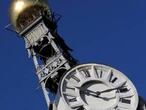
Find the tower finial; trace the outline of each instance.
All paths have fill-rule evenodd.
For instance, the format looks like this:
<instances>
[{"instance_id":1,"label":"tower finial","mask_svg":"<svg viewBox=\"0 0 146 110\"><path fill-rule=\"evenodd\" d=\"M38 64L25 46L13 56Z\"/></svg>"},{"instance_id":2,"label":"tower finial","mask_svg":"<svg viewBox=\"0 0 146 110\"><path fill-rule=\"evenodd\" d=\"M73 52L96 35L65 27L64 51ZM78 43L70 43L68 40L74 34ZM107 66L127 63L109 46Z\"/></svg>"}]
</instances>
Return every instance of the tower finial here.
<instances>
[{"instance_id":1,"label":"tower finial","mask_svg":"<svg viewBox=\"0 0 146 110\"><path fill-rule=\"evenodd\" d=\"M13 26L16 31L19 32L29 25L33 21L39 16L40 16L43 11L48 10L49 10L48 4L47 0L12 0L10 8L10 19Z\"/></svg>"}]
</instances>

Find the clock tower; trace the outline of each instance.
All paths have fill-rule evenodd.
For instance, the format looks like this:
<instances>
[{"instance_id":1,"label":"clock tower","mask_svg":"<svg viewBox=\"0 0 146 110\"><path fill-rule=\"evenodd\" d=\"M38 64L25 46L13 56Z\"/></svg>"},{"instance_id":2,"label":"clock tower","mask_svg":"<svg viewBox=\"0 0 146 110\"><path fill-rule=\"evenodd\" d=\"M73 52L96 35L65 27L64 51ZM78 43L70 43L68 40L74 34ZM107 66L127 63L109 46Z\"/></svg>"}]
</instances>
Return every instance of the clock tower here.
<instances>
[{"instance_id":1,"label":"clock tower","mask_svg":"<svg viewBox=\"0 0 146 110\"><path fill-rule=\"evenodd\" d=\"M36 71L36 75L37 75L49 110L141 110L138 107L139 100L136 88L130 80L121 72L109 66L98 64L93 63L87 64L77 64L77 61L72 57L71 53L72 49L66 44L57 31L57 23L60 18L60 16L51 11L48 5L47 0L12 0L10 8L10 18L12 26L15 31L25 42L25 47L28 52L29 58L32 58ZM56 95L55 100L52 101L49 96L50 91Z\"/></svg>"},{"instance_id":2,"label":"clock tower","mask_svg":"<svg viewBox=\"0 0 146 110\"><path fill-rule=\"evenodd\" d=\"M50 107L51 102L52 103L49 97L49 92L53 92L53 93L57 94L59 83L60 80L63 74L73 66L76 64L76 60L71 56L70 51L72 51L65 43L64 41L57 32L57 22L60 18L59 16L52 12L50 10L47 4L47 1L43 0L13 0L11 4L10 11L10 16L12 25L15 30L19 35L25 42L25 46L27 51L30 58L32 58L34 65L36 69L36 75L38 76L39 82L41 86L49 109Z\"/></svg>"}]
</instances>

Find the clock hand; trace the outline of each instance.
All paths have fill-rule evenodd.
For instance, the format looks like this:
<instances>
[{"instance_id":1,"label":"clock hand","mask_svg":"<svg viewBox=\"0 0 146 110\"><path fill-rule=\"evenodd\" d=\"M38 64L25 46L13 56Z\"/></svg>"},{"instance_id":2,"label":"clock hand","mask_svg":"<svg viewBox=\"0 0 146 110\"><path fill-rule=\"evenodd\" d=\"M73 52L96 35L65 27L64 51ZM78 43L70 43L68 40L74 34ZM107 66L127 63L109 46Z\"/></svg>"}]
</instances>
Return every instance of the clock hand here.
<instances>
[{"instance_id":1,"label":"clock hand","mask_svg":"<svg viewBox=\"0 0 146 110\"><path fill-rule=\"evenodd\" d=\"M95 92L88 89L84 89L80 87L75 87L78 89L83 93L89 94L90 95L94 95L95 96L100 95L100 92L99 91Z\"/></svg>"},{"instance_id":2,"label":"clock hand","mask_svg":"<svg viewBox=\"0 0 146 110\"><path fill-rule=\"evenodd\" d=\"M88 96L88 94L91 95L95 95L96 97L97 94L98 93L87 89L84 89L80 87L75 87L81 91L79 92L86 93Z\"/></svg>"},{"instance_id":3,"label":"clock hand","mask_svg":"<svg viewBox=\"0 0 146 110\"><path fill-rule=\"evenodd\" d=\"M112 99L115 99L117 97L115 96L110 98L98 96L97 97L102 99L106 101L108 101Z\"/></svg>"},{"instance_id":4,"label":"clock hand","mask_svg":"<svg viewBox=\"0 0 146 110\"><path fill-rule=\"evenodd\" d=\"M113 88L105 90L100 92L101 95L101 93L110 92L111 91L121 89L118 87L114 88ZM98 92L98 91L97 90L97 92Z\"/></svg>"},{"instance_id":5,"label":"clock hand","mask_svg":"<svg viewBox=\"0 0 146 110\"><path fill-rule=\"evenodd\" d=\"M106 101L109 101L110 99L111 98L102 97L98 95L97 94L97 93L90 90L87 90L82 92L88 95L90 95L94 97L102 99Z\"/></svg>"},{"instance_id":6,"label":"clock hand","mask_svg":"<svg viewBox=\"0 0 146 110\"><path fill-rule=\"evenodd\" d=\"M123 85L125 85L127 81L125 81L121 86L109 89L102 91L99 92L98 90L97 93L99 95L102 93L109 92L115 90L122 89L120 88L127 87Z\"/></svg>"},{"instance_id":7,"label":"clock hand","mask_svg":"<svg viewBox=\"0 0 146 110\"><path fill-rule=\"evenodd\" d=\"M100 92L95 94L96 93L90 90L88 90L83 92L88 95L89 95L102 99L106 101L108 101L112 99L116 98L116 96L110 98L98 96L100 95Z\"/></svg>"},{"instance_id":8,"label":"clock hand","mask_svg":"<svg viewBox=\"0 0 146 110\"><path fill-rule=\"evenodd\" d=\"M84 89L80 87L75 87L80 90L80 92L84 94L93 96L94 97L102 99L106 101L109 101L110 99L111 98L102 97L96 94L98 93L93 91L86 89L88 90L84 90Z\"/></svg>"},{"instance_id":9,"label":"clock hand","mask_svg":"<svg viewBox=\"0 0 146 110\"><path fill-rule=\"evenodd\" d=\"M100 94L97 90L97 92L92 91L87 89L86 92L87 92L91 95L99 96L97 95Z\"/></svg>"},{"instance_id":10,"label":"clock hand","mask_svg":"<svg viewBox=\"0 0 146 110\"><path fill-rule=\"evenodd\" d=\"M102 99L106 101L109 101L111 99L109 98L98 96L95 97Z\"/></svg>"}]
</instances>

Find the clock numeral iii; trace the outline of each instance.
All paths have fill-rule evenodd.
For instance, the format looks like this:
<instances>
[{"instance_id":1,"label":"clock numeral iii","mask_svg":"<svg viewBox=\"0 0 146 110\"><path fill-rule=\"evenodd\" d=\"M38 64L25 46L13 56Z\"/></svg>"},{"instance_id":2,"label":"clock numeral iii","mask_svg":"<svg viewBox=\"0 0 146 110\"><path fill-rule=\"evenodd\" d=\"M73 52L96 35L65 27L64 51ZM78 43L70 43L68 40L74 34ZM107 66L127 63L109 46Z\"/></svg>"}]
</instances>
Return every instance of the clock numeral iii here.
<instances>
[{"instance_id":1,"label":"clock numeral iii","mask_svg":"<svg viewBox=\"0 0 146 110\"><path fill-rule=\"evenodd\" d=\"M124 98L120 98L120 102L127 104L131 104L131 100Z\"/></svg>"}]
</instances>

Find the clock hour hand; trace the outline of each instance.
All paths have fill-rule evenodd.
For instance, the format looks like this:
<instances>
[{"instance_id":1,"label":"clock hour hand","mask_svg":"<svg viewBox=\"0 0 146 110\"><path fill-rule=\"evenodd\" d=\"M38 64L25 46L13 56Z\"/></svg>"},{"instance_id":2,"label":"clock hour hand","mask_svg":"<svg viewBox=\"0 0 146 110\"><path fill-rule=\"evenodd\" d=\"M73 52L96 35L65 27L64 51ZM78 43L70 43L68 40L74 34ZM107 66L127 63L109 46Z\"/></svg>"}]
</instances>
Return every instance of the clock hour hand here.
<instances>
[{"instance_id":1,"label":"clock hour hand","mask_svg":"<svg viewBox=\"0 0 146 110\"><path fill-rule=\"evenodd\" d=\"M99 96L97 94L99 93L97 92L96 92L86 89L88 90L84 90L90 95L97 96Z\"/></svg>"},{"instance_id":2,"label":"clock hour hand","mask_svg":"<svg viewBox=\"0 0 146 110\"><path fill-rule=\"evenodd\" d=\"M91 91L92 90L86 90L81 92L83 92L83 93L94 97L102 99L106 101L109 101L110 99L106 97L103 97L99 96L99 93Z\"/></svg>"}]
</instances>

